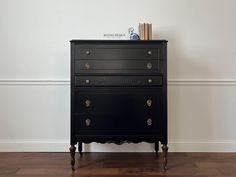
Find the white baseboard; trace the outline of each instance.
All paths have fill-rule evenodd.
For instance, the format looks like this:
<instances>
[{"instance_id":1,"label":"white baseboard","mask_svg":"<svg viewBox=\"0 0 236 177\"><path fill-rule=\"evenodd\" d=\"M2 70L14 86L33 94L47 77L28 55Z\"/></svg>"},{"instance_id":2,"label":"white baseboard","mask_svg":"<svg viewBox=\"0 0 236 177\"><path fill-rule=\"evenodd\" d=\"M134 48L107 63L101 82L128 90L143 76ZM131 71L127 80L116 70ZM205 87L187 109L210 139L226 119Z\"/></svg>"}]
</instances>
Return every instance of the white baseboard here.
<instances>
[{"instance_id":1,"label":"white baseboard","mask_svg":"<svg viewBox=\"0 0 236 177\"><path fill-rule=\"evenodd\" d=\"M54 141L56 140L50 141L30 141L26 140L20 141L13 141L0 141L0 152L69 152L69 141ZM169 152L236 152L236 141L228 141L224 142L171 142L168 144L169 148ZM89 144L85 144L83 148L84 152L153 152L154 150L153 144L145 143L134 144L130 144L126 143L122 145L108 144L102 144L93 143Z\"/></svg>"},{"instance_id":2,"label":"white baseboard","mask_svg":"<svg viewBox=\"0 0 236 177\"><path fill-rule=\"evenodd\" d=\"M43 141L25 140L18 140L14 141L10 140L2 140L4 141L0 141L0 152L65 152L69 150L69 141Z\"/></svg>"},{"instance_id":3,"label":"white baseboard","mask_svg":"<svg viewBox=\"0 0 236 177\"><path fill-rule=\"evenodd\" d=\"M234 141L224 141L226 142L220 141L216 141L218 142L170 142L169 147L170 145L170 151L175 152L236 152L236 142Z\"/></svg>"}]
</instances>

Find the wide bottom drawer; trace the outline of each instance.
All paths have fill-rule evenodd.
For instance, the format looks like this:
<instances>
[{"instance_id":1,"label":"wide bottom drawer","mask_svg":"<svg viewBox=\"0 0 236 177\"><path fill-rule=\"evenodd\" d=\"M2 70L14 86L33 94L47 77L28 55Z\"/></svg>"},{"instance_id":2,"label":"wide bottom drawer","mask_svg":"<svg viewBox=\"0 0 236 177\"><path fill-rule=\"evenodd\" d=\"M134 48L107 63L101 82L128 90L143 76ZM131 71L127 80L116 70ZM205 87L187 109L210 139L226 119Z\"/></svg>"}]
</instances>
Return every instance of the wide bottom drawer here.
<instances>
[{"instance_id":1,"label":"wide bottom drawer","mask_svg":"<svg viewBox=\"0 0 236 177\"><path fill-rule=\"evenodd\" d=\"M87 131L93 131L114 132L143 132L141 133L148 132L158 130L158 115L150 115L144 115L136 114L132 115L127 113L126 115L122 115L118 114L119 115L105 114L99 114L99 113L95 115L91 114L81 114L75 115L75 118L76 132Z\"/></svg>"},{"instance_id":2,"label":"wide bottom drawer","mask_svg":"<svg viewBox=\"0 0 236 177\"><path fill-rule=\"evenodd\" d=\"M134 134L138 132L147 133L151 133L154 131L158 131L161 129L163 120L162 115L162 110L161 106L162 100L162 89L160 88L92 88L80 88L76 90L75 97L75 105L73 114L74 120L74 128L77 133L87 132L98 132L100 133L105 132L109 132L115 134L121 132L129 132Z\"/></svg>"}]
</instances>

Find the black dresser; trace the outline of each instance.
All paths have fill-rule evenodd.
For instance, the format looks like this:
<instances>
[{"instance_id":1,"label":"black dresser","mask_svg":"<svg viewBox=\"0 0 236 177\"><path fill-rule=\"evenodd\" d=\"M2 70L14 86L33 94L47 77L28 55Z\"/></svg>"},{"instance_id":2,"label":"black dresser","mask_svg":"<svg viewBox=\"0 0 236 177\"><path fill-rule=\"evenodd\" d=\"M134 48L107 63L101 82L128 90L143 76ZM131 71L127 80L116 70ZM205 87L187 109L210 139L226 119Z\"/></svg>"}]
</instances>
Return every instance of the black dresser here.
<instances>
[{"instance_id":1,"label":"black dresser","mask_svg":"<svg viewBox=\"0 0 236 177\"><path fill-rule=\"evenodd\" d=\"M167 144L167 41L163 40L141 41L119 40L71 40L71 135L70 148L72 169L74 170L76 145L78 144L78 150L82 156L82 143L90 143L92 142L121 144L127 142L137 143L142 142L154 143L155 152L158 153L159 141L162 145L163 155L163 168L166 169L167 161L167 153L168 149Z\"/></svg>"}]
</instances>

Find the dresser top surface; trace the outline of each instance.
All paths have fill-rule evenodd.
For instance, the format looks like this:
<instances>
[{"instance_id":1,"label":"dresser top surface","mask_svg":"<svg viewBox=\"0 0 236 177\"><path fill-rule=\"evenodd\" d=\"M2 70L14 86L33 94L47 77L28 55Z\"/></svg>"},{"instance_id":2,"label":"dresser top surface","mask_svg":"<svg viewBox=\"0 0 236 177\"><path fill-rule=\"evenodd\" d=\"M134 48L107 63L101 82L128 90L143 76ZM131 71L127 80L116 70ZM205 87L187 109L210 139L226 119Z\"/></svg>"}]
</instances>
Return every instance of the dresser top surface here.
<instances>
[{"instance_id":1,"label":"dresser top surface","mask_svg":"<svg viewBox=\"0 0 236 177\"><path fill-rule=\"evenodd\" d=\"M74 43L106 43L111 44L109 43L114 43L118 44L116 43L127 44L133 44L131 43L136 44L134 43L138 44L136 43L141 44L145 44L160 43L166 43L169 41L165 40L91 40L93 39L87 40L80 40L74 39L69 42Z\"/></svg>"}]
</instances>

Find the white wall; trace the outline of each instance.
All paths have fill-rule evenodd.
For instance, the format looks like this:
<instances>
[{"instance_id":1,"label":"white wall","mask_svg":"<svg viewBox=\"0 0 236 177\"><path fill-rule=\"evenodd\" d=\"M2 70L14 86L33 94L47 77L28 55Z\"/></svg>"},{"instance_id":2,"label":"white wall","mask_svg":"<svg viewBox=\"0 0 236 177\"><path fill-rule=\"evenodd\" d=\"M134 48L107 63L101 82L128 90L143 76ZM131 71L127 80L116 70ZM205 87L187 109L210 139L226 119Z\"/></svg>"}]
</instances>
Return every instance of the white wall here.
<instances>
[{"instance_id":1,"label":"white wall","mask_svg":"<svg viewBox=\"0 0 236 177\"><path fill-rule=\"evenodd\" d=\"M69 64L70 58L69 39L103 39L103 33L125 33L130 26L137 27L139 22L153 22L154 39L169 39L168 47L169 111L169 133L170 151L236 151L236 69L236 32L236 0L146 0L141 1L129 0L23 0L0 0L0 151L67 151L69 146ZM138 145L126 144L121 146L93 144L85 147L87 151L153 151L153 145L143 143Z\"/></svg>"}]
</instances>

